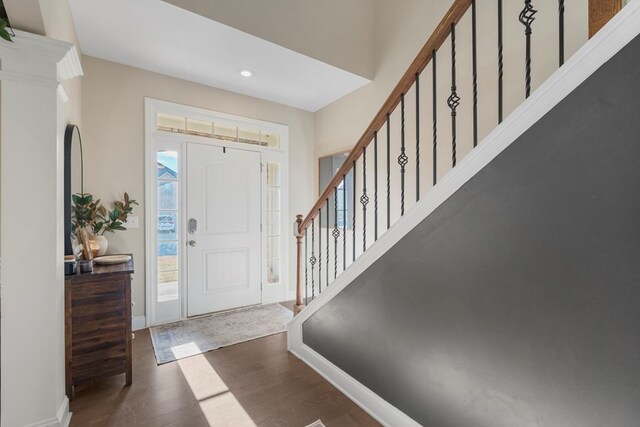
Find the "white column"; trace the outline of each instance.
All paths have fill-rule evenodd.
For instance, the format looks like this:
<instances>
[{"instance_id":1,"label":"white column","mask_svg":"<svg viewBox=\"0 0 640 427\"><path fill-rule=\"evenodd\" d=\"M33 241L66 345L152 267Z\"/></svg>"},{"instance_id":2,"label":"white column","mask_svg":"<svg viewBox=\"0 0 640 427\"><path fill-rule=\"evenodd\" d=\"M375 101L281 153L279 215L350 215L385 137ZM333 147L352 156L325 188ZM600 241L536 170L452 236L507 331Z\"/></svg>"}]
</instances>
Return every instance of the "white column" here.
<instances>
[{"instance_id":1,"label":"white column","mask_svg":"<svg viewBox=\"0 0 640 427\"><path fill-rule=\"evenodd\" d=\"M0 117L0 253L2 264L0 271L1 297L1 365L1 426L57 426L69 424L68 401L64 392L64 301L62 199L63 164L59 97L65 98L58 90L60 80L80 75L81 69L77 52L72 45L44 37L18 31L14 43L0 42L1 112Z\"/></svg>"}]
</instances>

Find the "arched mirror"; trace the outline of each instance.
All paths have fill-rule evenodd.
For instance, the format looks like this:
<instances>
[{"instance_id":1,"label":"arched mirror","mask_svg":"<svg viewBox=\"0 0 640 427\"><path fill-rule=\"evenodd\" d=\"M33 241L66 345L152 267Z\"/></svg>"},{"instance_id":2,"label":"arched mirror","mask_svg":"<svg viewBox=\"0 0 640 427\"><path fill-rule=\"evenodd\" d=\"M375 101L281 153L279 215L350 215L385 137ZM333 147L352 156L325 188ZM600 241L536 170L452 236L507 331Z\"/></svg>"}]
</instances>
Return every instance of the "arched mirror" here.
<instances>
[{"instance_id":1,"label":"arched mirror","mask_svg":"<svg viewBox=\"0 0 640 427\"><path fill-rule=\"evenodd\" d=\"M72 194L84 193L83 172L83 160L82 143L80 131L77 125L73 124L68 124L65 131L64 142L64 211L65 255L73 255L71 218Z\"/></svg>"}]
</instances>

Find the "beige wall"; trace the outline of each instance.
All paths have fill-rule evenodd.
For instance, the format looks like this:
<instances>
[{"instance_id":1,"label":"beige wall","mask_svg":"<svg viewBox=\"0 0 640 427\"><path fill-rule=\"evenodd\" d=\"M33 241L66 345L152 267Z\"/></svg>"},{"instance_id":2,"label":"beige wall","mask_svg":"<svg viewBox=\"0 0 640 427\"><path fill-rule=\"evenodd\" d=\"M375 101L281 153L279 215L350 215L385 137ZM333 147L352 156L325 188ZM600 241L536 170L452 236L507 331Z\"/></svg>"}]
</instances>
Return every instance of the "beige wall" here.
<instances>
[{"instance_id":1,"label":"beige wall","mask_svg":"<svg viewBox=\"0 0 640 427\"><path fill-rule=\"evenodd\" d=\"M208 87L91 57L83 56L84 75L83 82L83 140L85 151L85 188L108 203L125 191L142 203L134 214L140 218L140 227L108 236L111 252L132 252L135 258L136 270L134 285L134 315L143 315L145 310L144 261L145 251L144 228L144 97L148 97L288 125L290 130L290 217L292 221L296 213L309 209L313 200L313 176L309 171L313 171L314 117L311 113L262 100ZM289 242L291 258L295 255L293 239L285 233L284 240ZM289 277L293 279L295 264L291 262ZM288 287L292 290L294 285L290 283Z\"/></svg>"},{"instance_id":2,"label":"beige wall","mask_svg":"<svg viewBox=\"0 0 640 427\"><path fill-rule=\"evenodd\" d=\"M374 46L373 26L374 0L324 0L320 1L308 0L216 0L212 1L190 0L167 0L167 2L277 44L369 79L374 76L373 58Z\"/></svg>"},{"instance_id":3,"label":"beige wall","mask_svg":"<svg viewBox=\"0 0 640 427\"><path fill-rule=\"evenodd\" d=\"M374 58L375 76L372 83L319 110L316 114L316 153L317 157L336 152L350 150L373 118L382 104L429 36L451 3L450 1L403 0L391 2L383 0L376 0L374 25L375 43L375 51Z\"/></svg>"}]
</instances>

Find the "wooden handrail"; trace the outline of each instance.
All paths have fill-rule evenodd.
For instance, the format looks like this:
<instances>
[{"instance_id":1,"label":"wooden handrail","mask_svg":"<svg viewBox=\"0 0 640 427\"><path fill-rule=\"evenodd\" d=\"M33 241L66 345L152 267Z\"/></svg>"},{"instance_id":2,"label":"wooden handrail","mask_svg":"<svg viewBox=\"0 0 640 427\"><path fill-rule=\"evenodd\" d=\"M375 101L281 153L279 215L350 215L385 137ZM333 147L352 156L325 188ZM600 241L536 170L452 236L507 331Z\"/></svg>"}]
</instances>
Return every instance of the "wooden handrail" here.
<instances>
[{"instance_id":1,"label":"wooden handrail","mask_svg":"<svg viewBox=\"0 0 640 427\"><path fill-rule=\"evenodd\" d=\"M401 97L411 88L415 81L416 75L422 72L430 62L434 51L438 50L451 33L451 26L462 18L474 0L455 0L450 8L393 90L364 133L360 138L341 167L336 173L308 214L299 226L298 234L302 234L303 230L307 228L322 206L326 203L326 199L332 195L334 188L338 186L342 180L342 176L348 174L352 168L353 161L358 160L362 154L363 149L369 145L374 137L374 133L380 129L386 121L387 113L391 113L400 102Z\"/></svg>"}]
</instances>

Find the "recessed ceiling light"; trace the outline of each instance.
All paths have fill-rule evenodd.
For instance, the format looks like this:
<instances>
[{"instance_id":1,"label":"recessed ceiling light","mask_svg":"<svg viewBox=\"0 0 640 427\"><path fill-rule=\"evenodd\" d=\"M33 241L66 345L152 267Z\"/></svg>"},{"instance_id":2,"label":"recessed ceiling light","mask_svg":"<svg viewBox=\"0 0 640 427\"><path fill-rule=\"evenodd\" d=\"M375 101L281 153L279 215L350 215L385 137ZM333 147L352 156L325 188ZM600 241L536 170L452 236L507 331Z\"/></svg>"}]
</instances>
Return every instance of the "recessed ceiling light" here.
<instances>
[{"instance_id":1,"label":"recessed ceiling light","mask_svg":"<svg viewBox=\"0 0 640 427\"><path fill-rule=\"evenodd\" d=\"M240 73L241 76L246 77L250 77L252 76L252 72L249 70L241 70Z\"/></svg>"}]
</instances>

